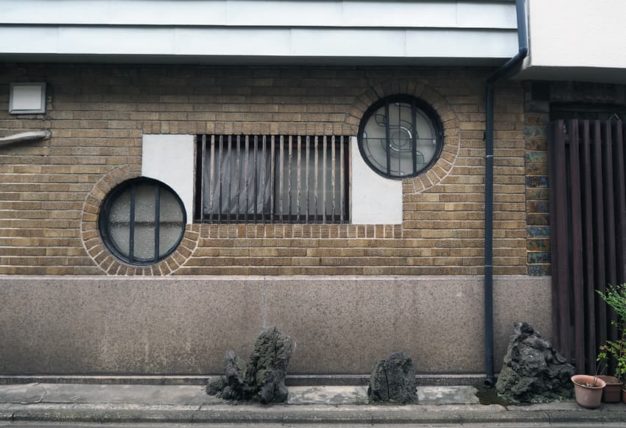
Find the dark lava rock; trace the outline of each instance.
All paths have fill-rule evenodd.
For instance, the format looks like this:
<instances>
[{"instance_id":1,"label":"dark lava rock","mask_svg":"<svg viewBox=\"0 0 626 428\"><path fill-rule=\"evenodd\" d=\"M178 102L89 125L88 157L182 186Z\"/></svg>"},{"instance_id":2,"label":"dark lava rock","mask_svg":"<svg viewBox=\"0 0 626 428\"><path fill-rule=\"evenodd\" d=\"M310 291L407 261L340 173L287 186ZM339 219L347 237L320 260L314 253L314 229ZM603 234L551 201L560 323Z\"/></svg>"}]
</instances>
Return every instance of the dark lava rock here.
<instances>
[{"instance_id":1,"label":"dark lava rock","mask_svg":"<svg viewBox=\"0 0 626 428\"><path fill-rule=\"evenodd\" d=\"M214 395L227 400L245 400L247 396L246 385L244 382L242 372L243 374L242 362L236 355L234 351L231 350L226 352L224 360L225 370L225 375L210 381L207 386L207 394Z\"/></svg>"},{"instance_id":2,"label":"dark lava rock","mask_svg":"<svg viewBox=\"0 0 626 428\"><path fill-rule=\"evenodd\" d=\"M545 339L527 323L516 323L514 327L514 333L511 337L504 360L502 369L497 379L496 390L503 399L515 403L542 403L570 397L572 392L572 384L569 378L575 374L575 368L551 346L550 342Z\"/></svg>"},{"instance_id":3,"label":"dark lava rock","mask_svg":"<svg viewBox=\"0 0 626 428\"><path fill-rule=\"evenodd\" d=\"M392 354L385 360L379 361L374 368L370 378L368 393L369 400L372 402L378 402L413 403L417 402L415 370L412 360L405 354L401 352Z\"/></svg>"},{"instance_id":4,"label":"dark lava rock","mask_svg":"<svg viewBox=\"0 0 626 428\"><path fill-rule=\"evenodd\" d=\"M220 377L210 379L206 387L206 391L208 395L220 396L223 389L225 388L226 384L224 377L220 375Z\"/></svg>"},{"instance_id":5,"label":"dark lava rock","mask_svg":"<svg viewBox=\"0 0 626 428\"><path fill-rule=\"evenodd\" d=\"M261 333L255 342L254 349L247 367L245 375L246 384L250 387L253 397L258 398L262 403L279 402L283 402L287 401L288 392L285 384L285 380L288 366L293 347L292 341L290 337L282 334L279 330L274 327Z\"/></svg>"},{"instance_id":6,"label":"dark lava rock","mask_svg":"<svg viewBox=\"0 0 626 428\"><path fill-rule=\"evenodd\" d=\"M287 401L288 393L285 381L288 366L293 347L291 338L283 334L274 327L261 333L255 342L254 349L244 373L241 360L231 351L227 351L225 358L225 376L211 381L207 386L207 393L229 400L258 400L262 403L283 402Z\"/></svg>"}]
</instances>

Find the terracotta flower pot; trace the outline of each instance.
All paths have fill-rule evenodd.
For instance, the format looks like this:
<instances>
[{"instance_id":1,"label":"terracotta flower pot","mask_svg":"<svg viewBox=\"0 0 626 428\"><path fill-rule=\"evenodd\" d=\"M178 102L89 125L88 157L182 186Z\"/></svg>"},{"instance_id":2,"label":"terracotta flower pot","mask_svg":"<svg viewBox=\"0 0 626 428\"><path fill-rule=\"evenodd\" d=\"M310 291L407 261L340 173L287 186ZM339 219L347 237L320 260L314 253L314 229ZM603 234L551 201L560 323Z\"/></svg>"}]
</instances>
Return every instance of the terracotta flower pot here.
<instances>
[{"instance_id":1,"label":"terracotta flower pot","mask_svg":"<svg viewBox=\"0 0 626 428\"><path fill-rule=\"evenodd\" d=\"M573 375L571 379L575 387L575 395L577 404L584 408L593 409L600 407L602 396L602 392L607 383L596 376L582 375Z\"/></svg>"},{"instance_id":2,"label":"terracotta flower pot","mask_svg":"<svg viewBox=\"0 0 626 428\"><path fill-rule=\"evenodd\" d=\"M623 383L613 376L598 375L597 378L604 380L606 384L606 386L603 391L602 397L602 401L606 403L619 403L622 399L622 391Z\"/></svg>"}]
</instances>

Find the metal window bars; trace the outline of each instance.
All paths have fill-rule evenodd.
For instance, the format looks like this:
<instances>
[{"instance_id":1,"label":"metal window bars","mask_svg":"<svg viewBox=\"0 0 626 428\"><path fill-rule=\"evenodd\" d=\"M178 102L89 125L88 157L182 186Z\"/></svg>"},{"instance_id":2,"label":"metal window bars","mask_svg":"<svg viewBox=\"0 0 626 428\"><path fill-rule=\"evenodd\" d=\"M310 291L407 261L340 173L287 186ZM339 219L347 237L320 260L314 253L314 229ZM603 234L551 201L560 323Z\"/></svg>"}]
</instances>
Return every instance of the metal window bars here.
<instances>
[{"instance_id":1,"label":"metal window bars","mask_svg":"<svg viewBox=\"0 0 626 428\"><path fill-rule=\"evenodd\" d=\"M349 219L349 136L261 135L200 135L197 140L197 184L195 221L206 223L347 223Z\"/></svg>"}]
</instances>

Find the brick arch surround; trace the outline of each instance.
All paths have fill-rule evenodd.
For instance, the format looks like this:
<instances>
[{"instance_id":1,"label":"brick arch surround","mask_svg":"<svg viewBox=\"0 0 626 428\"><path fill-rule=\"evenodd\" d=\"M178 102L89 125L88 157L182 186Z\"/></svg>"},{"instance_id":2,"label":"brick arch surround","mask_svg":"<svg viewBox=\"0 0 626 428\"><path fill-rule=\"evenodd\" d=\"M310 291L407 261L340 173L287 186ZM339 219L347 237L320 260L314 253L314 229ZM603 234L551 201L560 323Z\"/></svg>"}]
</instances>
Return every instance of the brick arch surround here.
<instances>
[{"instance_id":1,"label":"brick arch surround","mask_svg":"<svg viewBox=\"0 0 626 428\"><path fill-rule=\"evenodd\" d=\"M405 196L421 193L442 182L451 172L459 152L460 144L459 121L453 109L442 94L430 86L415 80L403 79L395 79L374 84L357 98L349 112L345 122L351 126L354 136L358 133L359 124L366 110L379 99L392 95L403 94L410 95L423 100L432 106L439 116L442 122L444 134L443 148L440 156L433 166L424 173L414 177L403 180L403 192Z\"/></svg>"},{"instance_id":2,"label":"brick arch surround","mask_svg":"<svg viewBox=\"0 0 626 428\"><path fill-rule=\"evenodd\" d=\"M157 264L146 266L135 266L127 264L113 256L106 248L98 229L98 218L101 206L107 194L116 186L127 180L141 176L140 168L135 166L122 166L111 171L102 177L94 186L84 201L81 220L81 237L84 248L95 264L107 275L132 275L153 276L170 275L180 268L193 254L198 245L199 233L191 224L186 225L183 238L177 249L169 256Z\"/></svg>"}]
</instances>

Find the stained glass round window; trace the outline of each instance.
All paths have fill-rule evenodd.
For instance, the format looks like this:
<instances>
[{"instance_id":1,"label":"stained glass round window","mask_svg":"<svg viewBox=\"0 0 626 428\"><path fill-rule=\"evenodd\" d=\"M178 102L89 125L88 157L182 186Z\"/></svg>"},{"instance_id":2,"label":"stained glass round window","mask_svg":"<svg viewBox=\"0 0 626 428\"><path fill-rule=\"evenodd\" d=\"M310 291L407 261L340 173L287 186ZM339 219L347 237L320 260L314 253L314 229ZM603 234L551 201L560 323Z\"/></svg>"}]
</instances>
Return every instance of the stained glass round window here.
<instances>
[{"instance_id":1,"label":"stained glass round window","mask_svg":"<svg viewBox=\"0 0 626 428\"><path fill-rule=\"evenodd\" d=\"M416 176L430 167L438 159L443 145L442 128L441 121L433 108L422 100L406 95L396 95L384 98L372 105L366 112L361 121L358 138L360 152L367 164L380 175L390 178L403 178Z\"/></svg>"},{"instance_id":2,"label":"stained glass round window","mask_svg":"<svg viewBox=\"0 0 626 428\"><path fill-rule=\"evenodd\" d=\"M183 204L177 194L168 186L156 180L145 178L137 178L125 182L115 188L107 195L102 206L99 218L99 226L101 235L106 246L116 257L129 264L140 265L155 263L170 255L176 248L182 239L186 222L186 216Z\"/></svg>"}]
</instances>

